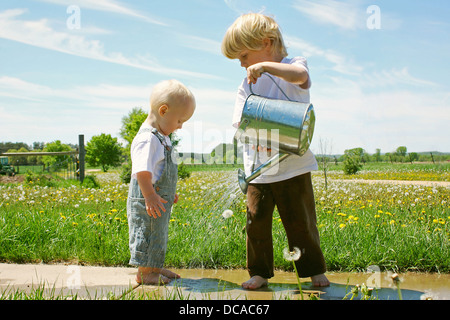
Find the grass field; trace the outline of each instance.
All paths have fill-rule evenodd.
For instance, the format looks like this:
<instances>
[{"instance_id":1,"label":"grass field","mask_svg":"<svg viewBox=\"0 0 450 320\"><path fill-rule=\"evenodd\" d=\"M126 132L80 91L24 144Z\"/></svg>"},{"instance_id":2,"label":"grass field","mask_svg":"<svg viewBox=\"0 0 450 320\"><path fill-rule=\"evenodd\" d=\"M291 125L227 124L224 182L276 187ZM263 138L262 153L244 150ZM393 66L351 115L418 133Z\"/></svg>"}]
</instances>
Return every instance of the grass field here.
<instances>
[{"instance_id":1,"label":"grass field","mask_svg":"<svg viewBox=\"0 0 450 320\"><path fill-rule=\"evenodd\" d=\"M313 175L319 231L321 235L321 243L329 270L356 271L366 270L369 265L377 265L383 270L408 271L450 272L450 189L442 187L427 187L415 185L396 185L353 183L332 179L344 177L340 170L329 170L328 186L325 190L323 174L317 170ZM96 174L101 188L84 188L75 181L58 181L47 184L36 179L20 184L0 185L0 262L44 262L67 261L85 264L125 266L128 262L128 229L126 211L127 185L120 183L117 173ZM193 171L190 178L179 181L178 190L180 201L174 207L169 226L169 242L166 262L168 266L180 268L244 268L246 263L245 234L245 198L236 185L236 169L223 171ZM395 168L389 164L389 168L367 168L357 175L359 179L372 177L378 179L390 172L396 179L409 180L440 180L431 178L447 174L448 182L448 165L438 168L431 167ZM282 251L287 245L286 235L276 210L273 217L273 230L276 268L292 271L292 263L284 260ZM232 215L224 217L224 210L231 210Z\"/></svg>"}]
</instances>

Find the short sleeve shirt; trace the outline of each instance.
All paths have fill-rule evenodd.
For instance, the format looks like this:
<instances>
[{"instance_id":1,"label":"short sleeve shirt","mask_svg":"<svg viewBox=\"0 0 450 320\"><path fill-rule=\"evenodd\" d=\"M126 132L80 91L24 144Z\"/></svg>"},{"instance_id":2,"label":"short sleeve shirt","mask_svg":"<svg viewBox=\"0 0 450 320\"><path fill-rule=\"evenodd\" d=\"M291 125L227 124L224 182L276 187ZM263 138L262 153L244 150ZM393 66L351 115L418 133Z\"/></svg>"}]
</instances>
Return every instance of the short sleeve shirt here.
<instances>
[{"instance_id":1,"label":"short sleeve shirt","mask_svg":"<svg viewBox=\"0 0 450 320\"><path fill-rule=\"evenodd\" d=\"M151 130L136 135L132 142L131 149L132 170L131 177L135 179L137 172L147 171L152 173L152 183L155 184L159 180L164 168L164 147L156 135L150 131L154 128L145 122L141 125L141 130L147 128ZM171 142L169 136L164 136L165 142L168 146L171 146Z\"/></svg>"}]
</instances>

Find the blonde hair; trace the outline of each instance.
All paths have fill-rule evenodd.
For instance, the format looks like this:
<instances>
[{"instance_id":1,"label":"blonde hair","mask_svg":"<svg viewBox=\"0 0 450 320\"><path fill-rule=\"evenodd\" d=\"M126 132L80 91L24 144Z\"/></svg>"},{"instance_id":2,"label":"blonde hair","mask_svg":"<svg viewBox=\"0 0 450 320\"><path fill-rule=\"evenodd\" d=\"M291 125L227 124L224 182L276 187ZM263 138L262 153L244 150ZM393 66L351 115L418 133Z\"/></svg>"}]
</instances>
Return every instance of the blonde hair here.
<instances>
[{"instance_id":1,"label":"blonde hair","mask_svg":"<svg viewBox=\"0 0 450 320\"><path fill-rule=\"evenodd\" d=\"M183 84L177 80L167 80L159 83L154 86L150 98L150 107L151 111L156 111L160 106L165 105L170 106L177 103L185 103L189 100L195 102L194 96L190 90Z\"/></svg>"},{"instance_id":2,"label":"blonde hair","mask_svg":"<svg viewBox=\"0 0 450 320\"><path fill-rule=\"evenodd\" d=\"M251 50L261 50L263 47L263 40L267 38L271 40L272 46L274 53L281 54L284 58L288 55L279 26L273 18L259 13L249 13L241 16L229 27L222 42L222 52L228 59L236 59L242 51L246 49Z\"/></svg>"}]
</instances>

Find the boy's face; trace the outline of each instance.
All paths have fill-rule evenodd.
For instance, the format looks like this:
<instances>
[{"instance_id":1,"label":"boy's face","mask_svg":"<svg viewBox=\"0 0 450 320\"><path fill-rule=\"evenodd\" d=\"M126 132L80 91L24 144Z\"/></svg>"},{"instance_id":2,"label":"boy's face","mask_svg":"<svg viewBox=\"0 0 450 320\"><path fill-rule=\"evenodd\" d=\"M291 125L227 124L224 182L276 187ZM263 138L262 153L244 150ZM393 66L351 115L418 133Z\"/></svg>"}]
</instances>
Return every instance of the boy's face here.
<instances>
[{"instance_id":1,"label":"boy's face","mask_svg":"<svg viewBox=\"0 0 450 320\"><path fill-rule=\"evenodd\" d=\"M195 102L191 99L184 99L183 103L174 103L170 106L166 105L162 105L159 109L160 119L160 124L159 122L160 129L164 135L168 135L176 130L181 129L183 124L191 118L194 112L195 108Z\"/></svg>"},{"instance_id":2,"label":"boy's face","mask_svg":"<svg viewBox=\"0 0 450 320\"><path fill-rule=\"evenodd\" d=\"M243 67L246 69L250 66L260 62L269 61L272 59L271 54L270 56L263 50L256 51L252 50L244 50L240 53L239 58L239 60L241 64L241 67Z\"/></svg>"},{"instance_id":3,"label":"boy's face","mask_svg":"<svg viewBox=\"0 0 450 320\"><path fill-rule=\"evenodd\" d=\"M242 67L246 69L250 66L260 62L269 61L274 61L275 59L274 55L272 52L272 48L271 43L269 39L265 39L263 42L263 48L259 50L255 50L245 49L241 51L238 57Z\"/></svg>"}]
</instances>

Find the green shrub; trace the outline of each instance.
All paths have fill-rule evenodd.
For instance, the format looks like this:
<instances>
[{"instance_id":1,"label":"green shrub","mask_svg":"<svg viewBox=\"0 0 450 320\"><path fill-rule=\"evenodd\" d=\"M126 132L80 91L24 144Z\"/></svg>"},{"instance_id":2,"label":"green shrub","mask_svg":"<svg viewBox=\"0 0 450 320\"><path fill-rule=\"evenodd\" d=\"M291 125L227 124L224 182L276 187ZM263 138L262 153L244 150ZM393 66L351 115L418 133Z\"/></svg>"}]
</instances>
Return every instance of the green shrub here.
<instances>
[{"instance_id":1,"label":"green shrub","mask_svg":"<svg viewBox=\"0 0 450 320\"><path fill-rule=\"evenodd\" d=\"M94 189L100 188L100 185L97 180L95 176L91 175L86 175L82 183L82 186L86 188L96 188Z\"/></svg>"},{"instance_id":2,"label":"green shrub","mask_svg":"<svg viewBox=\"0 0 450 320\"><path fill-rule=\"evenodd\" d=\"M357 156L347 156L344 161L344 173L348 175L355 174L362 168L362 165L360 163L359 157Z\"/></svg>"},{"instance_id":3,"label":"green shrub","mask_svg":"<svg viewBox=\"0 0 450 320\"><path fill-rule=\"evenodd\" d=\"M185 165L182 163L178 165L178 177L181 179L189 178L190 177L190 173L187 169Z\"/></svg>"}]
</instances>

